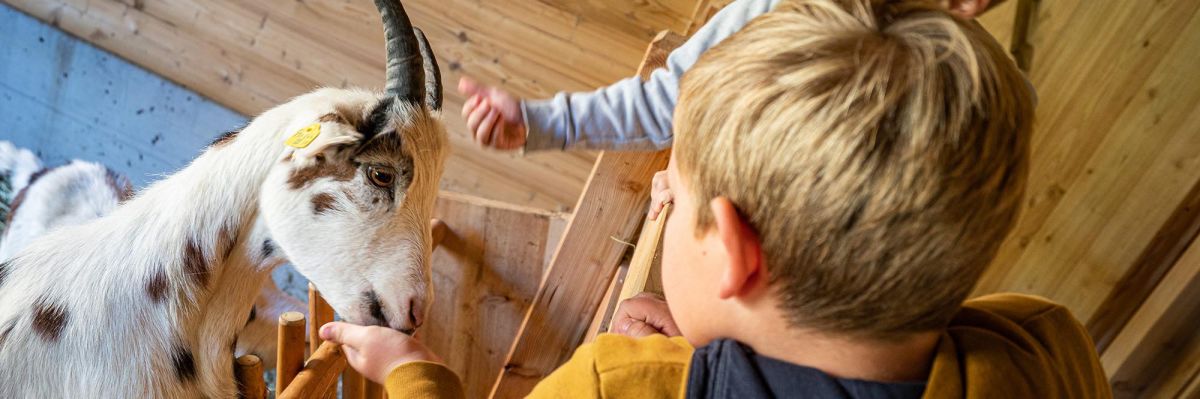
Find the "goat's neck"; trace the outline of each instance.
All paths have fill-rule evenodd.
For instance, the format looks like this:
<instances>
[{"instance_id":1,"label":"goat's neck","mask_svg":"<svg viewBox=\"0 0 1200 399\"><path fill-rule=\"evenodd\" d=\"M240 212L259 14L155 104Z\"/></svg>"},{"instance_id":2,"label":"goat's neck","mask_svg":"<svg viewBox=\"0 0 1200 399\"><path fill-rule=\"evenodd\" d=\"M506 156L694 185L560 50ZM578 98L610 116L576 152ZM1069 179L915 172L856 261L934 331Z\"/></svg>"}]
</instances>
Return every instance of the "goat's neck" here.
<instances>
[{"instance_id":1,"label":"goat's neck","mask_svg":"<svg viewBox=\"0 0 1200 399\"><path fill-rule=\"evenodd\" d=\"M170 283L166 297L183 339L192 347L199 369L228 368L229 354L237 333L244 326L255 297L274 264L264 259L260 249L266 236L262 228L257 227L258 204L262 184L283 152L282 140L277 137L281 127L256 122L237 135L236 139L211 147L184 169L149 188L114 215L116 219L133 221L126 236L143 238L138 254L160 260Z\"/></svg>"}]
</instances>

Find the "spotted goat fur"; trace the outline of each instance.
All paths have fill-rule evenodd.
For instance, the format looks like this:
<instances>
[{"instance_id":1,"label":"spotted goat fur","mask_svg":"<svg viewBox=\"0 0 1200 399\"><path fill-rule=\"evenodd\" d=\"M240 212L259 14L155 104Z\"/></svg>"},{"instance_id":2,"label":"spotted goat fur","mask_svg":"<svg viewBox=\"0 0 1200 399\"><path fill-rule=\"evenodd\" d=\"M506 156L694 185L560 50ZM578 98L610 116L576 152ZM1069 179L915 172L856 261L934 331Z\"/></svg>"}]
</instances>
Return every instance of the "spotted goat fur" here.
<instances>
[{"instance_id":1,"label":"spotted goat fur","mask_svg":"<svg viewBox=\"0 0 1200 399\"><path fill-rule=\"evenodd\" d=\"M132 185L128 180L103 165L77 160L64 165L43 169L35 156L27 150L17 148L10 143L0 141L0 174L17 183L9 193L0 193L9 205L5 228L0 228L0 262L6 261L34 240L55 229L83 224L107 214L132 195ZM273 368L276 349L277 318L284 312L306 312L305 304L280 290L272 279L267 279L255 301L249 320L239 333L235 355L252 354L258 355L266 368Z\"/></svg>"},{"instance_id":2,"label":"spotted goat fur","mask_svg":"<svg viewBox=\"0 0 1200 399\"><path fill-rule=\"evenodd\" d=\"M352 323L384 326L410 332L419 326L432 299L429 265L432 238L429 223L447 150L446 131L440 119L441 84L433 54L419 31L414 31L400 3L377 0L385 25L388 48L388 79L384 94L358 90L320 89L267 111L239 132L221 138L183 170L150 186L109 214L82 225L57 229L37 239L0 266L0 397L231 397L237 395L232 370L234 344L271 269L287 259L319 288L337 312ZM311 143L290 147L284 144L294 133L316 124L321 132Z\"/></svg>"}]
</instances>

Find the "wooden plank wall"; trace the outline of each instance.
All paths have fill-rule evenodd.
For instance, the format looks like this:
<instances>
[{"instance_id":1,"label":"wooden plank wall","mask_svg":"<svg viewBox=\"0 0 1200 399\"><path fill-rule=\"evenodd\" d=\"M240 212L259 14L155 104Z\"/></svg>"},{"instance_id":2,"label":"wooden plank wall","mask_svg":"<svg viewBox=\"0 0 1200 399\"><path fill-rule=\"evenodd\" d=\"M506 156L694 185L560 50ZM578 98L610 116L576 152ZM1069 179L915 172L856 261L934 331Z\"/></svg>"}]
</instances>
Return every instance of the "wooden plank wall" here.
<instances>
[{"instance_id":1,"label":"wooden plank wall","mask_svg":"<svg viewBox=\"0 0 1200 399\"><path fill-rule=\"evenodd\" d=\"M1200 104L1200 80L1194 79L1195 61L1200 53L1200 2L1189 0L1167 0L1156 2L1096 2L1058 0L1041 2L1030 39L1034 49L1030 75L1039 95L1038 120L1032 151L1032 168L1023 215L976 292L1017 291L1044 295L1067 305L1081 320L1092 320L1115 286L1119 284L1200 181L1200 114L1194 112Z\"/></svg>"},{"instance_id":2,"label":"wooden plank wall","mask_svg":"<svg viewBox=\"0 0 1200 399\"><path fill-rule=\"evenodd\" d=\"M418 337L432 350L441 356L463 380L469 398L483 398L489 393L537 289L546 264L546 254L551 252L564 223L562 215L535 209L515 206L452 193L443 193L438 201L434 216L447 223L448 232L433 257L433 279L436 299L427 322L418 333Z\"/></svg>"},{"instance_id":3,"label":"wooden plank wall","mask_svg":"<svg viewBox=\"0 0 1200 399\"><path fill-rule=\"evenodd\" d=\"M454 88L463 73L506 87L519 95L543 97L560 90L588 90L629 75L636 67L646 43L662 28L684 30L697 0L541 1L407 0L406 5L417 26L423 27L441 60L447 86L447 117L456 153L449 161L443 188L551 210L567 210L575 203L595 157L590 153L551 153L525 157L479 150L464 133L463 121L457 115L463 101ZM382 29L372 2L366 0L262 1L214 0L200 2L181 0L2 0L3 2L80 37L246 115L254 115L289 98L320 86L380 87L383 79Z\"/></svg>"}]
</instances>

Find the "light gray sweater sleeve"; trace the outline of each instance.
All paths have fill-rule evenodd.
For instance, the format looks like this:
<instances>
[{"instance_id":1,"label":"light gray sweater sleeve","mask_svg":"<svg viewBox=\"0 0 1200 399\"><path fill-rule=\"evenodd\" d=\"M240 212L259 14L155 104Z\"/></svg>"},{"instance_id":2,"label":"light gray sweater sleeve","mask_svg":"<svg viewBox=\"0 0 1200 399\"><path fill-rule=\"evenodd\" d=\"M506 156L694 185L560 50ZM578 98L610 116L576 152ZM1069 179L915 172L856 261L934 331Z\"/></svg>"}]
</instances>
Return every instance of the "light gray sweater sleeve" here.
<instances>
[{"instance_id":1,"label":"light gray sweater sleeve","mask_svg":"<svg viewBox=\"0 0 1200 399\"><path fill-rule=\"evenodd\" d=\"M643 150L663 149L671 146L673 140L672 117L678 96L680 77L690 69L704 52L741 29L753 19L770 11L780 0L738 0L723 9L683 45L672 52L667 59L666 68L655 70L647 81L643 81L638 77L631 77L592 92L570 93L559 93L551 99L522 102L522 110L527 126L526 151L580 149Z\"/></svg>"}]
</instances>

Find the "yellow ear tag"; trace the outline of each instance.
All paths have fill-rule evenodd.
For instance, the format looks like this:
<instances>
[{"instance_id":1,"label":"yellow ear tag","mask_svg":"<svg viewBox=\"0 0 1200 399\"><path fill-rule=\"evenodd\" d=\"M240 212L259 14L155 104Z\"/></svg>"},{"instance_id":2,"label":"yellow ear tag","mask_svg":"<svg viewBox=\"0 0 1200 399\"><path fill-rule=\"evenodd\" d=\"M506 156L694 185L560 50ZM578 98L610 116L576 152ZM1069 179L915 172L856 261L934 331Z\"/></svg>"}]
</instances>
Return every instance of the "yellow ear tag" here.
<instances>
[{"instance_id":1,"label":"yellow ear tag","mask_svg":"<svg viewBox=\"0 0 1200 399\"><path fill-rule=\"evenodd\" d=\"M285 144L291 147L302 149L308 146L320 135L321 125L318 123L314 123L301 129L291 136L285 141Z\"/></svg>"}]
</instances>

